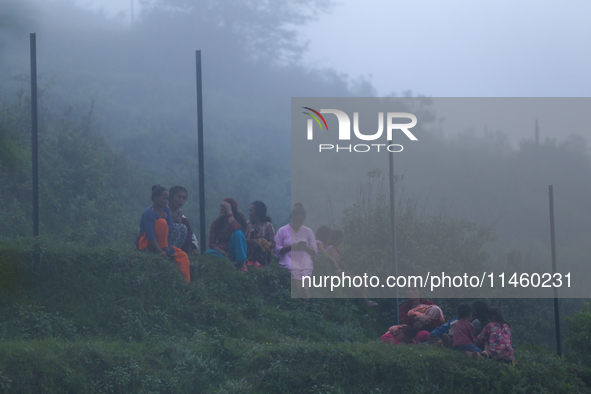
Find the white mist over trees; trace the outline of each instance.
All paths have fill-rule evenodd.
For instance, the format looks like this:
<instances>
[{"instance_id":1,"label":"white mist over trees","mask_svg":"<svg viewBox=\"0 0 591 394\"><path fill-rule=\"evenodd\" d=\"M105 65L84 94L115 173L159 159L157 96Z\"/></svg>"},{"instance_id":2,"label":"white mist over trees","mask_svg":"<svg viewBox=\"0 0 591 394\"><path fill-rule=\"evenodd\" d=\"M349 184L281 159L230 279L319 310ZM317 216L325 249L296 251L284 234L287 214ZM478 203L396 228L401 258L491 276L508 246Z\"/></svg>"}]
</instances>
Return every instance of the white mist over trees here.
<instances>
[{"instance_id":1,"label":"white mist over trees","mask_svg":"<svg viewBox=\"0 0 591 394\"><path fill-rule=\"evenodd\" d=\"M141 208L149 204L149 188L153 183L185 185L190 193L185 213L197 223L197 156L195 78L195 49L202 50L203 67L207 224L216 216L219 200L230 195L238 201L243 212L254 199L265 201L277 226L288 220L290 207L290 97L323 96L374 96L376 89L363 80L351 81L336 70L311 70L297 62L306 47L293 29L334 6L328 1L281 2L201 1L148 1L130 26L100 14L79 9L70 2L9 2L10 24L6 18L0 20L0 85L5 114L2 118L1 172L13 182L14 188L4 188L3 196L25 224L28 210L28 83L29 61L28 32L37 32L38 70L40 78L41 142L57 148L60 133L70 135L66 130L91 130L88 135L101 149L81 149L84 155L41 153L63 161L41 169L42 182L64 189L62 204L65 211L72 200L96 199L100 196L118 206L130 228L135 228ZM404 175L403 188L435 208L453 206L453 214L477 223L496 224L494 230L507 247L496 248L499 253L527 244L522 256L532 249L542 250L548 242L546 186L555 182L558 205L565 190L570 229L558 239L568 245L566 253L582 256L589 252L586 240L591 231L582 214L590 198L589 153L582 136L567 140L524 140L519 147L512 147L504 139L491 136L457 140L432 137L432 145L408 167L397 163L397 175ZM111 181L63 184L54 168L107 171ZM49 204L49 189L42 192L42 202L50 211L55 201ZM119 165L95 152L125 158ZM470 183L470 193L457 194L458 186ZM89 162L103 163L108 169L85 165ZM51 216L48 211L40 220L46 223ZM428 145L424 136L419 136L422 144ZM585 130L573 130L573 134L583 134Z\"/></svg>"}]
</instances>

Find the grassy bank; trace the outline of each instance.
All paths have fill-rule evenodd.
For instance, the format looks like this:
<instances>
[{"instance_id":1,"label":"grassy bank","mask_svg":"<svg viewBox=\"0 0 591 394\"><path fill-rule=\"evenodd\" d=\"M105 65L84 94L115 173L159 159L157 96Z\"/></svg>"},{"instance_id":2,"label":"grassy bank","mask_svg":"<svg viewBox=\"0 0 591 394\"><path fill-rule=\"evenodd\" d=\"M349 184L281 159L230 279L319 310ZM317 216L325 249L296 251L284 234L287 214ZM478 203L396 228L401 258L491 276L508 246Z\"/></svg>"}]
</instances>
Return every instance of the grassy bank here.
<instances>
[{"instance_id":1,"label":"grassy bank","mask_svg":"<svg viewBox=\"0 0 591 394\"><path fill-rule=\"evenodd\" d=\"M385 330L382 312L377 308L368 309L362 300L334 299L299 300L290 298L289 275L275 265L263 271L252 270L246 275L237 272L229 262L213 258L201 257L192 261L192 284L185 284L174 264L155 256L128 249L104 248L90 249L25 239L0 246L0 392L193 393L343 393L438 392L589 392L583 382L570 371L574 365L538 349L517 348L520 368L491 361L474 362L457 353L424 345L392 346L378 343L377 339Z\"/></svg>"}]
</instances>

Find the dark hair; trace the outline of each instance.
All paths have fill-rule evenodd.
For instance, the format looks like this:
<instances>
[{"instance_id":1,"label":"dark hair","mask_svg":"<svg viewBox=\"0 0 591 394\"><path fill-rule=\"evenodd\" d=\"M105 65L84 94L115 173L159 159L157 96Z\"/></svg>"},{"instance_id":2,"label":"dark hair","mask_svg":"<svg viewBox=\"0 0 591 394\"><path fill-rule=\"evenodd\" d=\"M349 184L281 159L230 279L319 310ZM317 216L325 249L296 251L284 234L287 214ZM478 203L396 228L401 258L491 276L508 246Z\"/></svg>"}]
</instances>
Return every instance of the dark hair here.
<instances>
[{"instance_id":1,"label":"dark hair","mask_svg":"<svg viewBox=\"0 0 591 394\"><path fill-rule=\"evenodd\" d=\"M331 232L330 228L324 225L322 225L317 229L316 234L316 238L322 241L323 242L327 242L329 241L330 233Z\"/></svg>"},{"instance_id":2,"label":"dark hair","mask_svg":"<svg viewBox=\"0 0 591 394\"><path fill-rule=\"evenodd\" d=\"M330 237L330 243L337 239L344 239L344 235L342 231L337 229L333 229L335 230L331 230Z\"/></svg>"},{"instance_id":3,"label":"dark hair","mask_svg":"<svg viewBox=\"0 0 591 394\"><path fill-rule=\"evenodd\" d=\"M158 197L165 191L169 191L167 189L158 184L152 186L152 193L151 197L152 201L153 201Z\"/></svg>"},{"instance_id":4,"label":"dark hair","mask_svg":"<svg viewBox=\"0 0 591 394\"><path fill-rule=\"evenodd\" d=\"M504 323L505 324L507 324L510 328L510 324L505 320L503 315L500 309L495 307L488 309L489 322L491 321L491 317L494 315L495 316L497 321L501 326L502 327Z\"/></svg>"},{"instance_id":5,"label":"dark hair","mask_svg":"<svg viewBox=\"0 0 591 394\"><path fill-rule=\"evenodd\" d=\"M480 320L478 321L484 322L488 321L489 314L489 310L488 305L485 301L481 300L477 300L472 303L473 315L474 318Z\"/></svg>"},{"instance_id":6,"label":"dark hair","mask_svg":"<svg viewBox=\"0 0 591 394\"><path fill-rule=\"evenodd\" d=\"M229 203L232 209L232 213L236 221L238 221L241 226L241 231L246 231L247 223L245 217L242 213L237 210L237 204L234 199L227 198L223 200ZM214 222L214 226L217 231L221 231L228 222L226 217L218 217ZM229 201L230 200L234 203L230 203Z\"/></svg>"},{"instance_id":7,"label":"dark hair","mask_svg":"<svg viewBox=\"0 0 591 394\"><path fill-rule=\"evenodd\" d=\"M254 208L255 213L261 221L266 222L272 223L271 217L267 216L267 208L264 202L260 201L261 200L256 200L251 204Z\"/></svg>"},{"instance_id":8,"label":"dark hair","mask_svg":"<svg viewBox=\"0 0 591 394\"><path fill-rule=\"evenodd\" d=\"M304 208L302 203L295 203L293 208L291 212L291 215L292 217L296 215L303 215L305 219L306 215L306 212Z\"/></svg>"},{"instance_id":9,"label":"dark hair","mask_svg":"<svg viewBox=\"0 0 591 394\"><path fill-rule=\"evenodd\" d=\"M188 193L187 191L184 187L180 186L175 186L169 189L169 196L171 200L173 199L175 195L182 191L183 193L184 191L187 195L188 197Z\"/></svg>"},{"instance_id":10,"label":"dark hair","mask_svg":"<svg viewBox=\"0 0 591 394\"><path fill-rule=\"evenodd\" d=\"M462 319L467 317L471 315L472 311L472 307L468 304L460 304L457 308L457 314L459 319Z\"/></svg>"}]
</instances>

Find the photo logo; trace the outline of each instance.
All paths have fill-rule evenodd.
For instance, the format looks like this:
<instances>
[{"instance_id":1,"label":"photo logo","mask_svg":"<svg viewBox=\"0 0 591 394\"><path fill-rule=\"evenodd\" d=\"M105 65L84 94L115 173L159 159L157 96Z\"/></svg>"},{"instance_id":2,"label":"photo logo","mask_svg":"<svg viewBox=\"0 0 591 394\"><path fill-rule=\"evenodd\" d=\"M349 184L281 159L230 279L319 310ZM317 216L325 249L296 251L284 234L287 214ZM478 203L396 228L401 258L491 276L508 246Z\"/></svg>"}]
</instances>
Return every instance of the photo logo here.
<instances>
[{"instance_id":1,"label":"photo logo","mask_svg":"<svg viewBox=\"0 0 591 394\"><path fill-rule=\"evenodd\" d=\"M313 112L321 118L326 128L328 132L328 127L326 121L322 115L317 111L311 108L307 107L301 107L308 110L309 110ZM316 116L313 115L307 112L303 112L303 113L308 115L315 119L321 128L322 130L322 125ZM310 134L311 126L309 126L308 128ZM309 120L309 125L311 121L312 120Z\"/></svg>"},{"instance_id":2,"label":"photo logo","mask_svg":"<svg viewBox=\"0 0 591 394\"><path fill-rule=\"evenodd\" d=\"M307 122L307 140L313 140L314 119L323 130L321 119L328 132L328 126L326 121L322 114L334 114L337 118L339 126L338 129L338 139L341 141L351 140L351 122L349 117L345 112L335 109L321 109L320 112L308 107L301 107L315 113L302 112L311 117ZM392 141L394 130L400 130L412 141L418 140L409 129L413 128L417 124L417 120L416 116L410 113L400 112L387 112L385 117L387 140ZM374 146L379 153L381 147L385 147L390 152L402 152L403 146L399 144L366 144L348 145L342 146L330 144L319 144L319 152L326 150L357 152L370 152ZM384 112L378 112L378 131L372 134L363 134L359 129L359 112L353 112L353 133L359 140L368 141L375 141L382 137L384 130ZM411 123L395 123L395 119L408 119Z\"/></svg>"}]
</instances>

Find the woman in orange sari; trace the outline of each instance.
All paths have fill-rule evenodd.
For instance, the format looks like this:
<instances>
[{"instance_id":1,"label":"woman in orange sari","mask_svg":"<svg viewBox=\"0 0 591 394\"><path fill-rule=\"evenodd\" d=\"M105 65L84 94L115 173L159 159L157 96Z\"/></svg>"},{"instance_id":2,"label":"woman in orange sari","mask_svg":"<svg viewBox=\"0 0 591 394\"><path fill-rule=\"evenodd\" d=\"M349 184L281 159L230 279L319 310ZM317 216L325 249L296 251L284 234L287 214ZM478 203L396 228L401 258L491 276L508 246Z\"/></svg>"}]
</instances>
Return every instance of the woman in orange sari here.
<instances>
[{"instance_id":1,"label":"woman in orange sari","mask_svg":"<svg viewBox=\"0 0 591 394\"><path fill-rule=\"evenodd\" d=\"M177 247L168 245L168 235L171 230L173 225L171 212L168 206L169 198L169 193L167 189L157 184L152 187L152 198L153 204L143 212L140 222L140 237L138 247L139 250L146 250L159 255L166 259L169 256L174 259L186 282L189 283L190 279L189 259L186 253Z\"/></svg>"}]
</instances>

